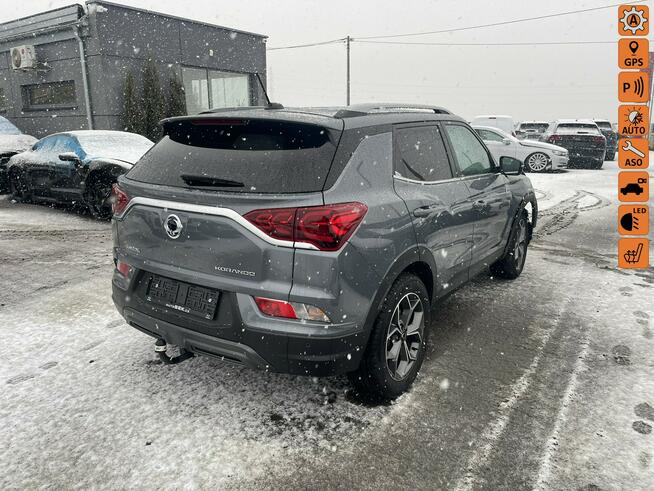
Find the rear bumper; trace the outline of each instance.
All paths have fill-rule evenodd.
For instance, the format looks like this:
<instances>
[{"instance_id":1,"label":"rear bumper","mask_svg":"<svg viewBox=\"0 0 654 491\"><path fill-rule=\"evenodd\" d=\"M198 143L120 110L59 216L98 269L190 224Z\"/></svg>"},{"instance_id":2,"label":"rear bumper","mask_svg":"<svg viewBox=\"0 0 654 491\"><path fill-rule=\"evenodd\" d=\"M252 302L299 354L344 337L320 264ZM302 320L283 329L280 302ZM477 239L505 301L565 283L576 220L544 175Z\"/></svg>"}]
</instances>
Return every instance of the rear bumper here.
<instances>
[{"instance_id":1,"label":"rear bumper","mask_svg":"<svg viewBox=\"0 0 654 491\"><path fill-rule=\"evenodd\" d=\"M350 372L357 369L366 344L366 336L356 328L336 327L328 329L311 326L302 326L295 322L286 332L280 325L291 324L287 321L279 322L275 319L269 319L270 329L260 325L250 325L244 322L241 315L235 315L232 321L233 325L225 330L231 339L203 332L180 324L178 316L176 324L156 317L138 310L127 304L132 303L127 293L113 284L113 300L120 313L131 326L153 337L165 339L167 343L179 346L198 355L207 355L252 368L275 372L314 376L330 376Z\"/></svg>"}]
</instances>

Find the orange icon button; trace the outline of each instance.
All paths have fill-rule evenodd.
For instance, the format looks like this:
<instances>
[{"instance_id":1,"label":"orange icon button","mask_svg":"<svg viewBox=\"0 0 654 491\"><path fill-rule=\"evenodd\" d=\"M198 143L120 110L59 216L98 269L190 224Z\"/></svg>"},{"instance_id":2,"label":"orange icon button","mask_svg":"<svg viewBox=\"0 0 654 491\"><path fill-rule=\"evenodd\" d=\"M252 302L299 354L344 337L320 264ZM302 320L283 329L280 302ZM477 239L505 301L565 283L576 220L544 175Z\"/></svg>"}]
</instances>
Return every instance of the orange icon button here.
<instances>
[{"instance_id":1,"label":"orange icon button","mask_svg":"<svg viewBox=\"0 0 654 491\"><path fill-rule=\"evenodd\" d=\"M620 105L618 113L618 133L626 137L646 137L648 133L649 115L648 107L644 105Z\"/></svg>"},{"instance_id":2,"label":"orange icon button","mask_svg":"<svg viewBox=\"0 0 654 491\"><path fill-rule=\"evenodd\" d=\"M618 98L620 102L647 102L649 99L649 74L639 72L627 71L625 72L620 72L618 79Z\"/></svg>"},{"instance_id":3,"label":"orange icon button","mask_svg":"<svg viewBox=\"0 0 654 491\"><path fill-rule=\"evenodd\" d=\"M630 169L634 170L647 168L649 164L649 155L648 140L643 138L626 138L618 140L618 159L619 167L625 169Z\"/></svg>"},{"instance_id":4,"label":"orange icon button","mask_svg":"<svg viewBox=\"0 0 654 491\"><path fill-rule=\"evenodd\" d=\"M646 36L649 32L649 8L647 5L620 5L618 8L618 31L620 36Z\"/></svg>"},{"instance_id":5,"label":"orange icon button","mask_svg":"<svg viewBox=\"0 0 654 491\"><path fill-rule=\"evenodd\" d=\"M637 238L626 238L618 240L618 266L621 268L647 268L649 264L649 242L647 239Z\"/></svg>"},{"instance_id":6,"label":"orange icon button","mask_svg":"<svg viewBox=\"0 0 654 491\"><path fill-rule=\"evenodd\" d=\"M619 173L618 178L618 190L619 200L623 202L647 202L649 198L649 177L648 173L643 171L635 172L624 171Z\"/></svg>"},{"instance_id":7,"label":"orange icon button","mask_svg":"<svg viewBox=\"0 0 654 491\"><path fill-rule=\"evenodd\" d=\"M644 69L648 68L649 60L649 42L647 38L621 38L618 42L618 51L619 67L623 69Z\"/></svg>"},{"instance_id":8,"label":"orange icon button","mask_svg":"<svg viewBox=\"0 0 654 491\"><path fill-rule=\"evenodd\" d=\"M649 231L649 210L647 205L620 205L618 213L618 230L621 235L647 235Z\"/></svg>"}]
</instances>

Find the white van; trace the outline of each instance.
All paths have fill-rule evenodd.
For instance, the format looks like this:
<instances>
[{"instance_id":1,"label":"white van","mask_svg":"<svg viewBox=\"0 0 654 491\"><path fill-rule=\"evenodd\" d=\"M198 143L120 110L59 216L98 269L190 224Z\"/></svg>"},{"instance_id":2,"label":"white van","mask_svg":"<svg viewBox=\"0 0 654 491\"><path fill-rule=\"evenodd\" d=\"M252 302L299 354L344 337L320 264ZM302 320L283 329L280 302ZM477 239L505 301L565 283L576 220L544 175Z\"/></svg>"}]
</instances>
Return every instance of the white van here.
<instances>
[{"instance_id":1,"label":"white van","mask_svg":"<svg viewBox=\"0 0 654 491\"><path fill-rule=\"evenodd\" d=\"M488 126L500 129L507 133L515 136L515 123L512 116L504 115L483 115L481 116L477 116L469 123L473 126Z\"/></svg>"}]
</instances>

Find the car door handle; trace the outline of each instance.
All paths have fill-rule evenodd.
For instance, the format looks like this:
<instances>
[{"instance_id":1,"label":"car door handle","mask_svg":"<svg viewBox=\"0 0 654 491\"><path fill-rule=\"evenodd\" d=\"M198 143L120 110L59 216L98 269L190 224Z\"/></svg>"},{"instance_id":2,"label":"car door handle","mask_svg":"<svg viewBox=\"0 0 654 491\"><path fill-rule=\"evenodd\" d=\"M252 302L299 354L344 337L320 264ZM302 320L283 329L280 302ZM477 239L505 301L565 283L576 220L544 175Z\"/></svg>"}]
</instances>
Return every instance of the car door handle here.
<instances>
[{"instance_id":1,"label":"car door handle","mask_svg":"<svg viewBox=\"0 0 654 491\"><path fill-rule=\"evenodd\" d=\"M482 210L486 208L486 202L483 200L477 200L479 201L475 201L472 205L472 208L475 210Z\"/></svg>"},{"instance_id":2,"label":"car door handle","mask_svg":"<svg viewBox=\"0 0 654 491\"><path fill-rule=\"evenodd\" d=\"M427 217L437 212L437 211L442 207L437 205L434 205L430 206L425 206L417 208L413 210L413 215L420 218L423 217Z\"/></svg>"}]
</instances>

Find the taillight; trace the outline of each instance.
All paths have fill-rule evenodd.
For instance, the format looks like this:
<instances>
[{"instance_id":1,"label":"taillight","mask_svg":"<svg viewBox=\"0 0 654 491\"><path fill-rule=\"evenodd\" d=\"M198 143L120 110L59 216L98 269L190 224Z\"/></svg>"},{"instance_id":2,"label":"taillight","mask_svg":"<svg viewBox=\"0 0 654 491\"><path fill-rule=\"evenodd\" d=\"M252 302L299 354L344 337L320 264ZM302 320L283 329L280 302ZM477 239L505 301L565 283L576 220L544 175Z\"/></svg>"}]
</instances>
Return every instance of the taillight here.
<instances>
[{"instance_id":1,"label":"taillight","mask_svg":"<svg viewBox=\"0 0 654 491\"><path fill-rule=\"evenodd\" d=\"M133 268L128 264L119 260L116 263L116 269L123 277L128 278L129 278L133 270Z\"/></svg>"},{"instance_id":2,"label":"taillight","mask_svg":"<svg viewBox=\"0 0 654 491\"><path fill-rule=\"evenodd\" d=\"M246 214L245 218L269 236L276 239L312 244L319 249L325 251L335 251L341 248L352 234L367 212L367 208L364 204L355 202L321 206L296 208L284 208L255 210Z\"/></svg>"},{"instance_id":3,"label":"taillight","mask_svg":"<svg viewBox=\"0 0 654 491\"><path fill-rule=\"evenodd\" d=\"M561 137L557 135L551 135L550 137L549 135L548 142L551 143L555 143L561 140Z\"/></svg>"},{"instance_id":4,"label":"taillight","mask_svg":"<svg viewBox=\"0 0 654 491\"><path fill-rule=\"evenodd\" d=\"M111 204L112 202L112 211L114 215L120 215L126 208L130 200L129 196L121 189L117 183L114 183L112 187Z\"/></svg>"},{"instance_id":5,"label":"taillight","mask_svg":"<svg viewBox=\"0 0 654 491\"><path fill-rule=\"evenodd\" d=\"M597 136L594 138L596 143L605 143L606 140L605 137L601 136Z\"/></svg>"},{"instance_id":6,"label":"taillight","mask_svg":"<svg viewBox=\"0 0 654 491\"><path fill-rule=\"evenodd\" d=\"M281 208L277 209L266 209L253 211L245 215L245 218L269 236L281 240L293 241L294 228L296 208Z\"/></svg>"},{"instance_id":7,"label":"taillight","mask_svg":"<svg viewBox=\"0 0 654 491\"><path fill-rule=\"evenodd\" d=\"M367 212L367 206L357 202L317 207L299 208L296 215L295 236L295 242L304 242L312 244L322 250L334 251L340 248L352 234Z\"/></svg>"}]
</instances>

